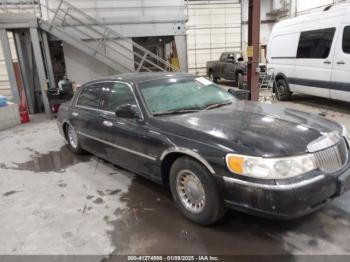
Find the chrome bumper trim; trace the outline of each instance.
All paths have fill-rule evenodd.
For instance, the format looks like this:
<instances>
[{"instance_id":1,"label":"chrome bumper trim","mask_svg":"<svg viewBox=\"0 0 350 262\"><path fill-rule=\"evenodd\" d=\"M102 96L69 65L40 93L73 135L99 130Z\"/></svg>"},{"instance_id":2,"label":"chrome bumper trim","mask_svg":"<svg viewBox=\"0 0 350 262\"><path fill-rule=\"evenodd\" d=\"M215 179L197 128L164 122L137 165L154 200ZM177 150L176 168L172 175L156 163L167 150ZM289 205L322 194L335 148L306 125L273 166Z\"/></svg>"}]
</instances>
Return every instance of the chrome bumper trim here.
<instances>
[{"instance_id":1,"label":"chrome bumper trim","mask_svg":"<svg viewBox=\"0 0 350 262\"><path fill-rule=\"evenodd\" d=\"M239 184L245 186L253 187L270 190L282 191L286 191L306 186L307 185L317 182L324 179L326 177L323 175L318 175L318 176L305 180L291 184L275 185L270 185L257 183L245 181L238 179L224 176L223 178L226 183L233 184Z\"/></svg>"}]
</instances>

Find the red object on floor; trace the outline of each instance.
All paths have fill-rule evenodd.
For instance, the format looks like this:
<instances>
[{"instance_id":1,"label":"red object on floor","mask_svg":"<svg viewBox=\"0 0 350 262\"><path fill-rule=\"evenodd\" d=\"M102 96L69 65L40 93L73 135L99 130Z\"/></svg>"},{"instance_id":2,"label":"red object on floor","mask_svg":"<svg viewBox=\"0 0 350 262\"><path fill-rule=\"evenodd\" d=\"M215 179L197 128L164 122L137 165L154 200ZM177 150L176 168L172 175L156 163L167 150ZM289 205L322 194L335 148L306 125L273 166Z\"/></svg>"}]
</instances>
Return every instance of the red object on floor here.
<instances>
[{"instance_id":1,"label":"red object on floor","mask_svg":"<svg viewBox=\"0 0 350 262\"><path fill-rule=\"evenodd\" d=\"M26 123L30 122L29 114L27 108L26 99L24 91L24 89L22 89L20 100L19 111L20 111L21 123Z\"/></svg>"},{"instance_id":2,"label":"red object on floor","mask_svg":"<svg viewBox=\"0 0 350 262\"><path fill-rule=\"evenodd\" d=\"M54 113L58 113L60 105L61 104L55 104L53 105L52 106L52 112Z\"/></svg>"}]
</instances>

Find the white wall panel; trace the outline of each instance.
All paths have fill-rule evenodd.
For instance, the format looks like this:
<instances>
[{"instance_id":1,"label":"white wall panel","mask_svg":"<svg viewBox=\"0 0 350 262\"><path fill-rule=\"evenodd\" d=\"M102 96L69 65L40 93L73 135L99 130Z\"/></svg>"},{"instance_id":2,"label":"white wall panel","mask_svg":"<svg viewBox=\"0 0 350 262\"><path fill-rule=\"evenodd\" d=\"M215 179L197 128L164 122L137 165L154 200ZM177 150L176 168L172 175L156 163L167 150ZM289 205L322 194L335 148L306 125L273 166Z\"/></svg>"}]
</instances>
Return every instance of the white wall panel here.
<instances>
[{"instance_id":1,"label":"white wall panel","mask_svg":"<svg viewBox=\"0 0 350 262\"><path fill-rule=\"evenodd\" d=\"M12 100L12 94L8 76L2 48L1 43L0 44L0 95L6 96L9 100ZM9 44L10 46L13 62L17 62L17 56L14 42L13 35L12 33L8 33Z\"/></svg>"},{"instance_id":2,"label":"white wall panel","mask_svg":"<svg viewBox=\"0 0 350 262\"><path fill-rule=\"evenodd\" d=\"M189 72L202 75L206 74L206 62L212 60L217 60L222 52L241 49L241 6L239 1L190 1L188 9L187 37L188 59Z\"/></svg>"}]
</instances>

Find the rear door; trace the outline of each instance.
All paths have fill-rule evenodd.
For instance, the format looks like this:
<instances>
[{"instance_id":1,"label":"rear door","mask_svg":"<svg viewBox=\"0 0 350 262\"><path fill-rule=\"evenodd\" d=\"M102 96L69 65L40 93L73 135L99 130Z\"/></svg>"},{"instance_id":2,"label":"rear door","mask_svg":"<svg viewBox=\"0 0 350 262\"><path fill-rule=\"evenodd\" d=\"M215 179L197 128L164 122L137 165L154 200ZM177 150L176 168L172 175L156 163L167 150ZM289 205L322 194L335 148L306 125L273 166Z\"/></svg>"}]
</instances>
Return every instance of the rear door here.
<instances>
[{"instance_id":1,"label":"rear door","mask_svg":"<svg viewBox=\"0 0 350 262\"><path fill-rule=\"evenodd\" d=\"M70 112L70 122L77 132L79 140L83 147L89 151L96 154L99 150L100 144L95 138L99 138L100 134L100 125L98 120L99 116L99 110L101 94L101 87L97 82L88 86L84 87L79 96L74 107L73 106Z\"/></svg>"},{"instance_id":2,"label":"rear door","mask_svg":"<svg viewBox=\"0 0 350 262\"><path fill-rule=\"evenodd\" d=\"M350 101L350 20L349 22L340 26L339 31L334 60L332 76L333 84L331 91L331 98L347 101Z\"/></svg>"},{"instance_id":3,"label":"rear door","mask_svg":"<svg viewBox=\"0 0 350 262\"><path fill-rule=\"evenodd\" d=\"M295 74L295 78L289 78L289 83L292 85L291 90L296 92L325 97L330 97L331 78L334 53L334 39L336 28L334 27L325 28L305 31L301 32L299 40L296 59Z\"/></svg>"}]
</instances>

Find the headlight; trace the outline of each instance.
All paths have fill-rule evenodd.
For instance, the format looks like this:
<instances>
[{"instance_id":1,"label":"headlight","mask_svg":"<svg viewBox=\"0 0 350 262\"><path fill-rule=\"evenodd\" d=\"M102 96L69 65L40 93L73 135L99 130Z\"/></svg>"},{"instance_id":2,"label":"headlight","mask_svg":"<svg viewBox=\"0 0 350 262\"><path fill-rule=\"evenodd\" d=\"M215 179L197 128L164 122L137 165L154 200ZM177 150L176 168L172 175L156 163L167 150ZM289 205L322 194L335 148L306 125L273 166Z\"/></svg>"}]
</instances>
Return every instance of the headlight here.
<instances>
[{"instance_id":1,"label":"headlight","mask_svg":"<svg viewBox=\"0 0 350 262\"><path fill-rule=\"evenodd\" d=\"M350 134L346 127L343 125L342 124L343 129L342 134L343 138L344 136L347 141L349 145L350 143Z\"/></svg>"},{"instance_id":2,"label":"headlight","mask_svg":"<svg viewBox=\"0 0 350 262\"><path fill-rule=\"evenodd\" d=\"M312 154L307 154L299 156L282 158L269 158L255 157L233 154L228 154L226 157L226 163L230 171L236 174L253 177L264 179L280 179L294 177L311 171L316 169L316 166L314 158Z\"/></svg>"}]
</instances>

